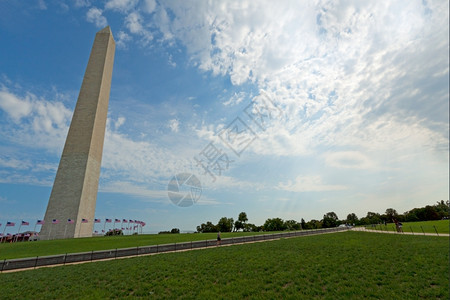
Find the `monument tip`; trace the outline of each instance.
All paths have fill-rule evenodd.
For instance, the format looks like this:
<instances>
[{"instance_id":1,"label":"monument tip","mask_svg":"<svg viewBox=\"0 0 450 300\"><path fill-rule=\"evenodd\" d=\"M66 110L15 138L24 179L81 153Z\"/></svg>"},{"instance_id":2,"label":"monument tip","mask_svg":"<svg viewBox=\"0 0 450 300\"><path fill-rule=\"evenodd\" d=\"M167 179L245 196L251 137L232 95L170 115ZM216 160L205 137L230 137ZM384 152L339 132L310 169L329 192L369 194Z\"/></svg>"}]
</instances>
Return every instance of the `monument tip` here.
<instances>
[{"instance_id":1,"label":"monument tip","mask_svg":"<svg viewBox=\"0 0 450 300\"><path fill-rule=\"evenodd\" d=\"M107 33L111 34L112 33L109 25L107 26L98 32L99 33Z\"/></svg>"}]
</instances>

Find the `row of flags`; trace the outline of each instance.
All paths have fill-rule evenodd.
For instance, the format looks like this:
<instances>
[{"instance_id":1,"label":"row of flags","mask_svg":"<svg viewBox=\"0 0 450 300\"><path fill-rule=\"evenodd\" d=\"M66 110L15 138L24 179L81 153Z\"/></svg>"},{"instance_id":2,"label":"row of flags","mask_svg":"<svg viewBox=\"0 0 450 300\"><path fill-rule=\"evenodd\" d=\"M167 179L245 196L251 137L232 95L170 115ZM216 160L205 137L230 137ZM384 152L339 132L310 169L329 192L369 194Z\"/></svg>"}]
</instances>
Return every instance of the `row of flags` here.
<instances>
[{"instance_id":1,"label":"row of flags","mask_svg":"<svg viewBox=\"0 0 450 300\"><path fill-rule=\"evenodd\" d=\"M115 218L114 222L110 219L105 219L105 223L125 223L136 224L142 226L143 228L146 224L145 222L136 220L130 220L122 219L124 220L116 219ZM12 227L16 226L16 222L9 222L9 221L4 225L7 227ZM28 226L31 224L27 221L23 221L19 224L22 226ZM46 222L43 220L37 220L36 225L42 225ZM54 224L59 224L61 220L55 219L53 219L51 223ZM67 219L67 223L69 224L73 224L76 222L72 219ZM89 223L88 219L86 219L82 218L81 223ZM94 219L94 223L101 223L101 219ZM0 228L2 226L1 222L0 224Z\"/></svg>"}]
</instances>

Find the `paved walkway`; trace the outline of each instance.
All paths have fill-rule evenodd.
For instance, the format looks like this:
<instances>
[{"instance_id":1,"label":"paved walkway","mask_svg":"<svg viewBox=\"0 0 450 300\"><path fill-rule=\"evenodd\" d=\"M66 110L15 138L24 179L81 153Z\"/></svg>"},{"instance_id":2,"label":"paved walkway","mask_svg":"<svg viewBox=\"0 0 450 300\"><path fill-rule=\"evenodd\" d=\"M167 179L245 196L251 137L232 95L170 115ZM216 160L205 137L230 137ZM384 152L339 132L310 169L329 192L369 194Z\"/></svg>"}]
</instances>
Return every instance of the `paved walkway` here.
<instances>
[{"instance_id":1,"label":"paved walkway","mask_svg":"<svg viewBox=\"0 0 450 300\"><path fill-rule=\"evenodd\" d=\"M442 233L437 234L435 233L428 233L410 232L405 231L401 233L400 233L392 231L388 231L378 230L368 229L364 227L356 227L351 229L354 231L360 231L378 233L393 234L408 235L412 235L425 236L423 235L430 236L435 236L446 237L450 237L450 234Z\"/></svg>"}]
</instances>

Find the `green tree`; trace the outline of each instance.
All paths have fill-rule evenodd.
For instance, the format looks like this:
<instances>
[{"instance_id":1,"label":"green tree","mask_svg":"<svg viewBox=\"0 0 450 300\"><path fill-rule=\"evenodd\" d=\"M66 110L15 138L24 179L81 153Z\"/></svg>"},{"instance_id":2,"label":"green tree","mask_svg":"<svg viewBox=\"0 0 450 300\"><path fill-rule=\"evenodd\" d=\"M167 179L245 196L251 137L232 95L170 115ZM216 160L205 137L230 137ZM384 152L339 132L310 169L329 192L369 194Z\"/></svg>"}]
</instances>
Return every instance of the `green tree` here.
<instances>
[{"instance_id":1,"label":"green tree","mask_svg":"<svg viewBox=\"0 0 450 300\"><path fill-rule=\"evenodd\" d=\"M359 220L358 219L358 218L355 213L351 213L347 215L346 223L347 222L349 224L357 224Z\"/></svg>"},{"instance_id":2,"label":"green tree","mask_svg":"<svg viewBox=\"0 0 450 300\"><path fill-rule=\"evenodd\" d=\"M244 229L245 227L243 223L241 221L237 220L236 220L234 224L234 231L239 231L240 229Z\"/></svg>"},{"instance_id":3,"label":"green tree","mask_svg":"<svg viewBox=\"0 0 450 300\"><path fill-rule=\"evenodd\" d=\"M212 223L213 222L207 221L207 224L203 223L199 226L197 226L197 232L202 233L215 232L219 231L218 230L217 226Z\"/></svg>"},{"instance_id":4,"label":"green tree","mask_svg":"<svg viewBox=\"0 0 450 300\"><path fill-rule=\"evenodd\" d=\"M318 229L322 228L322 222L314 219L310 220L310 221L306 223L306 228L309 229Z\"/></svg>"},{"instance_id":5,"label":"green tree","mask_svg":"<svg viewBox=\"0 0 450 300\"><path fill-rule=\"evenodd\" d=\"M231 232L233 229L234 222L233 218L222 217L219 221L217 225L217 229L222 232Z\"/></svg>"},{"instance_id":6,"label":"green tree","mask_svg":"<svg viewBox=\"0 0 450 300\"><path fill-rule=\"evenodd\" d=\"M244 232L258 232L262 231L262 226L256 226L255 224L247 223L246 223L244 227Z\"/></svg>"},{"instance_id":7,"label":"green tree","mask_svg":"<svg viewBox=\"0 0 450 300\"><path fill-rule=\"evenodd\" d=\"M240 229L244 229L247 221L248 221L247 214L245 212L241 212L238 217L238 219L234 224L234 229L235 231L239 231Z\"/></svg>"},{"instance_id":8,"label":"green tree","mask_svg":"<svg viewBox=\"0 0 450 300\"><path fill-rule=\"evenodd\" d=\"M381 223L381 218L380 214L373 212L368 212L366 216L366 220L365 224L377 224Z\"/></svg>"},{"instance_id":9,"label":"green tree","mask_svg":"<svg viewBox=\"0 0 450 300\"><path fill-rule=\"evenodd\" d=\"M285 226L287 230L300 230L301 226L302 225L298 222L294 220L288 220L286 221L285 222Z\"/></svg>"},{"instance_id":10,"label":"green tree","mask_svg":"<svg viewBox=\"0 0 450 300\"><path fill-rule=\"evenodd\" d=\"M323 216L323 219L322 224L323 228L329 228L336 227L338 224L338 216L333 212L329 212Z\"/></svg>"},{"instance_id":11,"label":"green tree","mask_svg":"<svg viewBox=\"0 0 450 300\"><path fill-rule=\"evenodd\" d=\"M308 229L306 227L306 223L304 219L302 217L301 221L300 225L301 223L301 229Z\"/></svg>"},{"instance_id":12,"label":"green tree","mask_svg":"<svg viewBox=\"0 0 450 300\"><path fill-rule=\"evenodd\" d=\"M286 229L286 226L284 222L281 218L274 218L272 219L267 219L263 225L264 231L282 231Z\"/></svg>"},{"instance_id":13,"label":"green tree","mask_svg":"<svg viewBox=\"0 0 450 300\"><path fill-rule=\"evenodd\" d=\"M388 219L390 220L394 219L398 219L398 214L396 210L392 208L387 208L389 209L386 209L385 213Z\"/></svg>"},{"instance_id":14,"label":"green tree","mask_svg":"<svg viewBox=\"0 0 450 300\"><path fill-rule=\"evenodd\" d=\"M441 200L440 202L439 200L435 206L436 213L438 214L440 219L447 218L449 217L450 202L447 200L445 203L444 200Z\"/></svg>"},{"instance_id":15,"label":"green tree","mask_svg":"<svg viewBox=\"0 0 450 300\"><path fill-rule=\"evenodd\" d=\"M238 217L238 220L245 224L248 220L247 215L245 212L241 212Z\"/></svg>"}]
</instances>

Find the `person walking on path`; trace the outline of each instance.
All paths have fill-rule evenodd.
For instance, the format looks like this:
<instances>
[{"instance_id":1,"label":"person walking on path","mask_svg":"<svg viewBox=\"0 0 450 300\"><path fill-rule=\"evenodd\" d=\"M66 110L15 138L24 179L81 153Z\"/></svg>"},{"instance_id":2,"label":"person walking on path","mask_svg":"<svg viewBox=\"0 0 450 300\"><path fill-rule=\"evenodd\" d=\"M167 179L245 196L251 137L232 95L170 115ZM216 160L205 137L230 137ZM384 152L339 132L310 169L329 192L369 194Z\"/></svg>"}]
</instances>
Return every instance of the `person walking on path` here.
<instances>
[{"instance_id":1,"label":"person walking on path","mask_svg":"<svg viewBox=\"0 0 450 300\"><path fill-rule=\"evenodd\" d=\"M219 234L221 234L220 231L219 231L217 235L217 245L221 245L221 235Z\"/></svg>"}]
</instances>

